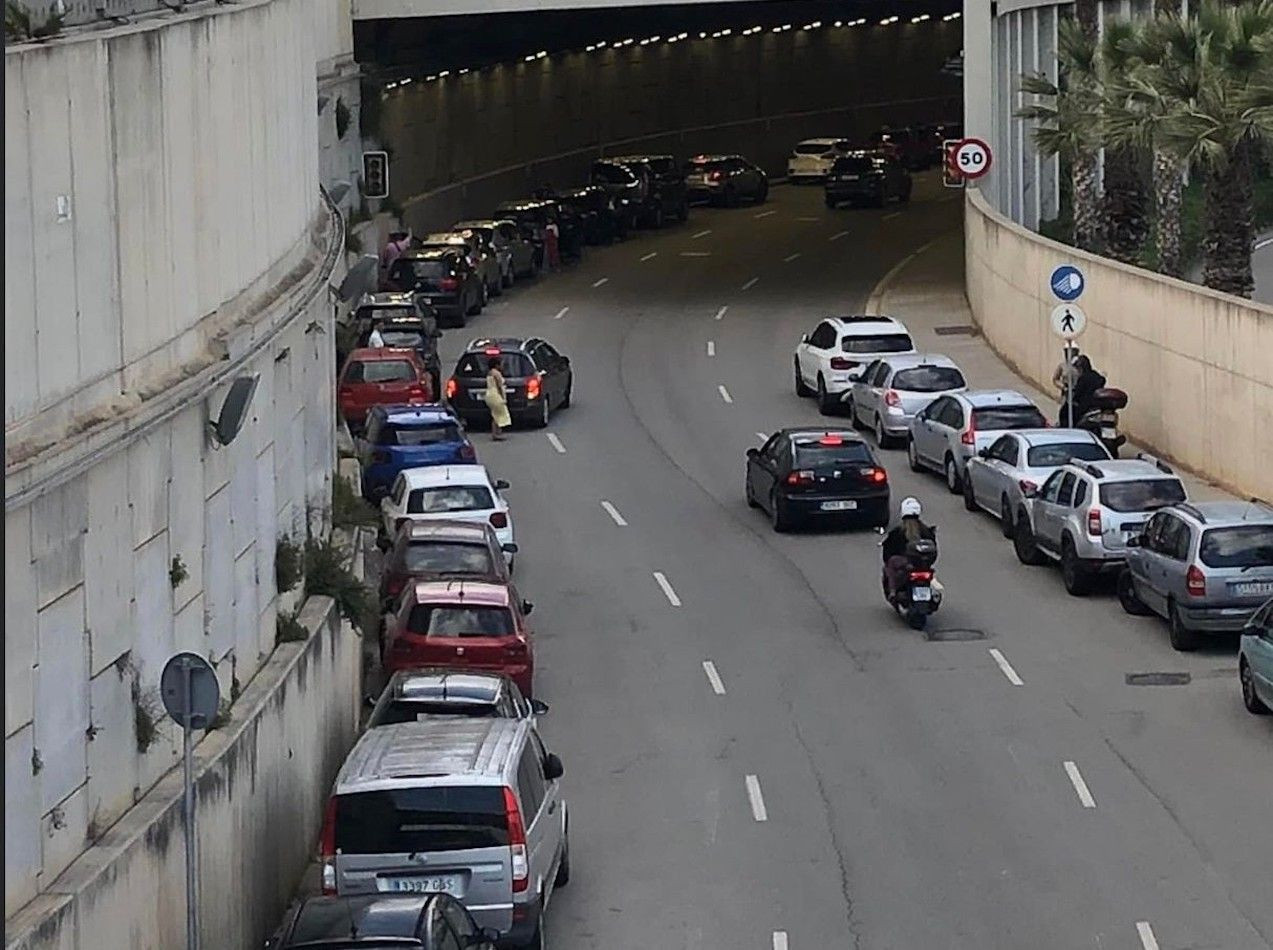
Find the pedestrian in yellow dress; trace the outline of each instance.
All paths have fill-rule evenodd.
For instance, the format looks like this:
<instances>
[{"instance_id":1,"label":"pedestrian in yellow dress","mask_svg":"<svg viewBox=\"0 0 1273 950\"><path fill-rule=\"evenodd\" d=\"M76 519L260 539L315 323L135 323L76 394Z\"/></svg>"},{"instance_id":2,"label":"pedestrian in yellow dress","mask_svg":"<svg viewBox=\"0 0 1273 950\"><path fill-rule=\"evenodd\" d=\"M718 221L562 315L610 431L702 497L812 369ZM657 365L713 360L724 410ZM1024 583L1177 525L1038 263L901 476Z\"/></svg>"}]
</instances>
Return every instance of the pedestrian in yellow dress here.
<instances>
[{"instance_id":1,"label":"pedestrian in yellow dress","mask_svg":"<svg viewBox=\"0 0 1273 950\"><path fill-rule=\"evenodd\" d=\"M490 358L488 373L486 377L486 388L484 400L491 414L492 422L492 439L498 442L506 437L501 432L505 428L511 426L511 418L507 404L505 379L502 374L502 361L498 355Z\"/></svg>"}]
</instances>

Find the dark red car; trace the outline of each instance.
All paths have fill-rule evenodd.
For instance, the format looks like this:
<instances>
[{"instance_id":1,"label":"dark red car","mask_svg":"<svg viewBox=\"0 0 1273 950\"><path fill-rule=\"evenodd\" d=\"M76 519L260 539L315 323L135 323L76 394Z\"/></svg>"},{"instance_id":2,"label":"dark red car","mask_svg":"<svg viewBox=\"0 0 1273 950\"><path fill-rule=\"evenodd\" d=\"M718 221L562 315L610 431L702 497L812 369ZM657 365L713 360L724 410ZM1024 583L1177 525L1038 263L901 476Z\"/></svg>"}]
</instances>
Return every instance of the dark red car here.
<instances>
[{"instance_id":1,"label":"dark red car","mask_svg":"<svg viewBox=\"0 0 1273 950\"><path fill-rule=\"evenodd\" d=\"M509 676L528 699L532 697L533 672L532 635L526 618L533 606L520 600L513 585L473 581L430 581L413 584L402 594L396 614L387 623L382 661L386 673L391 675L399 670L430 666L473 671L496 672Z\"/></svg>"},{"instance_id":2,"label":"dark red car","mask_svg":"<svg viewBox=\"0 0 1273 950\"><path fill-rule=\"evenodd\" d=\"M381 571L380 592L382 610L390 610L409 582L427 580L467 580L506 583L511 579L509 561L517 548L513 543L503 549L490 523L453 521L408 521L399 529L385 556Z\"/></svg>"},{"instance_id":3,"label":"dark red car","mask_svg":"<svg viewBox=\"0 0 1273 950\"><path fill-rule=\"evenodd\" d=\"M338 388L338 408L352 431L361 431L369 410L378 405L422 405L435 401L430 376L418 352L410 349L382 348L357 348L350 353L340 374Z\"/></svg>"}]
</instances>

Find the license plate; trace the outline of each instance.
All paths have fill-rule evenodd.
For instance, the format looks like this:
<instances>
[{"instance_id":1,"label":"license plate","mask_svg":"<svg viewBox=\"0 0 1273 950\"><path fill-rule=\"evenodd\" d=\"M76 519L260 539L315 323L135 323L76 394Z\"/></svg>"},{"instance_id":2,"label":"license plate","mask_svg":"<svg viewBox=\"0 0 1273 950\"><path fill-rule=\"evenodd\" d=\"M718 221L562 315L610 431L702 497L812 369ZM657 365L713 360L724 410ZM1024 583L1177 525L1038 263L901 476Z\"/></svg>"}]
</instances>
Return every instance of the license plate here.
<instances>
[{"instance_id":1,"label":"license plate","mask_svg":"<svg viewBox=\"0 0 1273 950\"><path fill-rule=\"evenodd\" d=\"M461 878L456 875L431 875L431 876L379 878L376 883L380 892L402 893L446 893L459 897L461 892Z\"/></svg>"},{"instance_id":2,"label":"license plate","mask_svg":"<svg viewBox=\"0 0 1273 950\"><path fill-rule=\"evenodd\" d=\"M855 510L857 507L857 502L852 500L842 500L838 501L826 501L821 503L821 510L826 511L834 511Z\"/></svg>"},{"instance_id":3,"label":"license plate","mask_svg":"<svg viewBox=\"0 0 1273 950\"><path fill-rule=\"evenodd\" d=\"M468 391L470 398L477 400L482 400L485 396L485 389L471 389Z\"/></svg>"},{"instance_id":4,"label":"license plate","mask_svg":"<svg viewBox=\"0 0 1273 950\"><path fill-rule=\"evenodd\" d=\"M1110 439L1116 437L1117 433L1116 429L1112 427L1102 427L1101 432L1101 438Z\"/></svg>"},{"instance_id":5,"label":"license plate","mask_svg":"<svg viewBox=\"0 0 1273 950\"><path fill-rule=\"evenodd\" d=\"M860 180L860 176L856 175L845 175L841 177L841 181L856 181Z\"/></svg>"},{"instance_id":6,"label":"license plate","mask_svg":"<svg viewBox=\"0 0 1273 950\"><path fill-rule=\"evenodd\" d=\"M1265 596L1273 594L1273 581L1267 582L1250 582L1234 584L1233 589L1236 594L1243 596Z\"/></svg>"},{"instance_id":7,"label":"license plate","mask_svg":"<svg viewBox=\"0 0 1273 950\"><path fill-rule=\"evenodd\" d=\"M926 602L931 600L932 595L930 586L919 586L912 588L911 595L912 601L921 602Z\"/></svg>"}]
</instances>

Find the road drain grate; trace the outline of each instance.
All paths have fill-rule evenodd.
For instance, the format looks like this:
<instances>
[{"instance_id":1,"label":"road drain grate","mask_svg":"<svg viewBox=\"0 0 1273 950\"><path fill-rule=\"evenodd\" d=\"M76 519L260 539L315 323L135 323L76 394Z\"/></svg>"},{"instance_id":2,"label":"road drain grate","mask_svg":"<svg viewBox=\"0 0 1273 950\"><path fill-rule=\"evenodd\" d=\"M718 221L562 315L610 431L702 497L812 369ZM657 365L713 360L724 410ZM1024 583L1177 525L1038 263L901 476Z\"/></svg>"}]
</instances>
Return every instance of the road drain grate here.
<instances>
[{"instance_id":1,"label":"road drain grate","mask_svg":"<svg viewBox=\"0 0 1273 950\"><path fill-rule=\"evenodd\" d=\"M1125 676L1126 685L1141 686L1165 686L1186 685L1191 682L1191 674L1184 672L1157 672L1153 673L1130 673Z\"/></svg>"},{"instance_id":2,"label":"road drain grate","mask_svg":"<svg viewBox=\"0 0 1273 950\"><path fill-rule=\"evenodd\" d=\"M939 326L934 328L934 334L941 336L965 335L972 336L978 335L978 330L974 325L968 324L956 325Z\"/></svg>"},{"instance_id":3,"label":"road drain grate","mask_svg":"<svg viewBox=\"0 0 1273 950\"><path fill-rule=\"evenodd\" d=\"M955 628L931 628L926 631L926 637L929 641L938 642L983 640L987 637L984 630Z\"/></svg>"}]
</instances>

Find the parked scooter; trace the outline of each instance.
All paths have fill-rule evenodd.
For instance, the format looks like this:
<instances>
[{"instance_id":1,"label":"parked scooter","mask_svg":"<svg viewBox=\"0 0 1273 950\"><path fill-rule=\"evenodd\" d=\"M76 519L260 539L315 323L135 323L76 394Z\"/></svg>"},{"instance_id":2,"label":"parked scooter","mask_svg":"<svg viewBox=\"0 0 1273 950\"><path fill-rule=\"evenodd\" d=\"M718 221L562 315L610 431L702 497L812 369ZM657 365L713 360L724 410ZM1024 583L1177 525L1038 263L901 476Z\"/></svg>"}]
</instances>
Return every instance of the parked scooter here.
<instances>
[{"instance_id":1,"label":"parked scooter","mask_svg":"<svg viewBox=\"0 0 1273 950\"><path fill-rule=\"evenodd\" d=\"M937 555L936 541L923 539L908 542L905 555L909 562L904 578L890 597L886 577L882 580L886 600L898 614L904 616L912 629L923 630L926 625L928 616L936 612L941 604L944 588L936 578L934 566Z\"/></svg>"},{"instance_id":2,"label":"parked scooter","mask_svg":"<svg viewBox=\"0 0 1273 950\"><path fill-rule=\"evenodd\" d=\"M1118 432L1119 411L1126 408L1128 397L1124 391L1113 388L1102 388L1095 391L1091 398L1091 407L1076 422L1076 427L1088 431L1100 440L1114 458L1119 457L1119 450L1127 441L1126 437Z\"/></svg>"}]
</instances>

